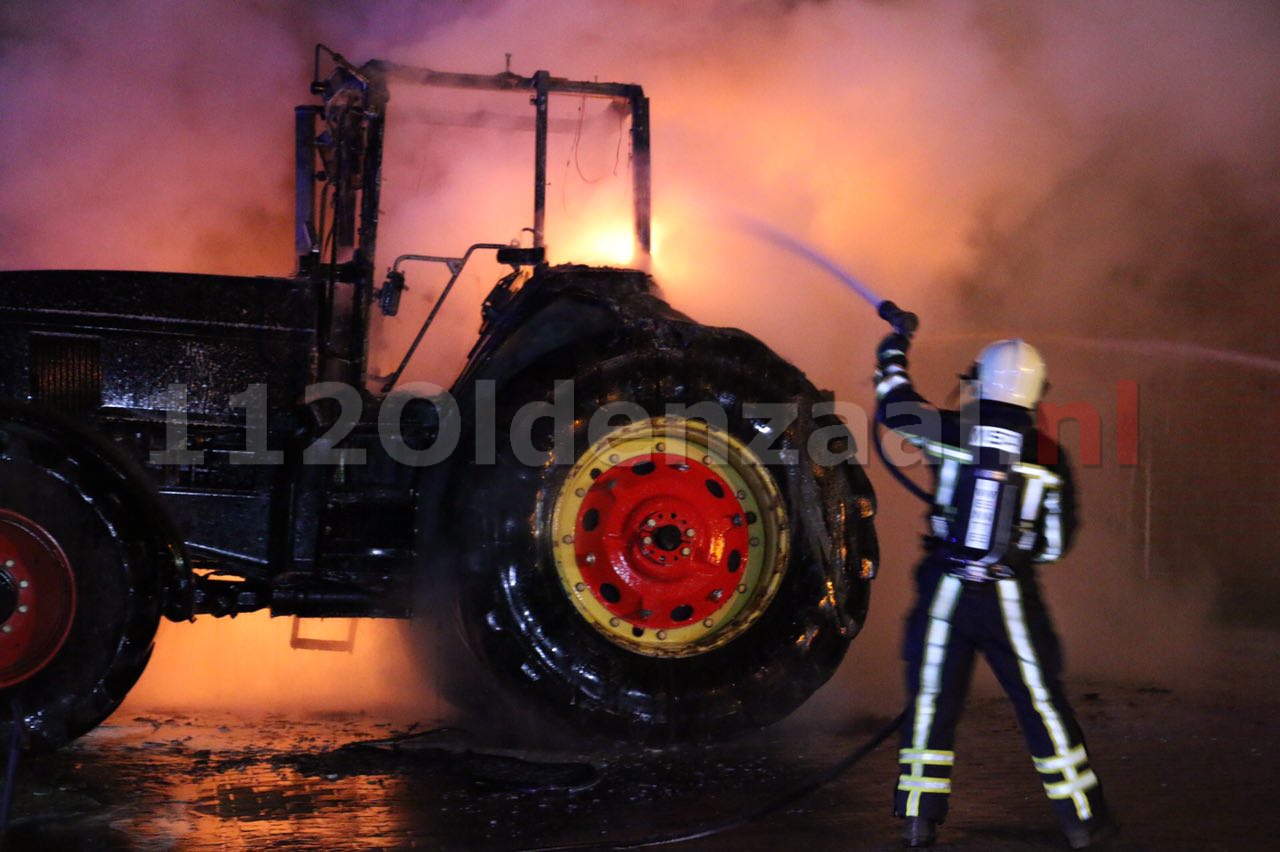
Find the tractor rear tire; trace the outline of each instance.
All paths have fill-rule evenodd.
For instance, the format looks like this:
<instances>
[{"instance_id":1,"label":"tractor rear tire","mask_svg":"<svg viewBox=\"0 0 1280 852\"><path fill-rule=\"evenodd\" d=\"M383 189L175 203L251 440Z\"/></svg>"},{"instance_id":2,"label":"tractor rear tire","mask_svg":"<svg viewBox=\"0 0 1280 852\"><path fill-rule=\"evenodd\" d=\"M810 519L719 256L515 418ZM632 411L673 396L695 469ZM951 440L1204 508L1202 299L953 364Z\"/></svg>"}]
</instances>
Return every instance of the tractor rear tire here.
<instances>
[{"instance_id":1,"label":"tractor rear tire","mask_svg":"<svg viewBox=\"0 0 1280 852\"><path fill-rule=\"evenodd\" d=\"M70 437L21 420L0 420L0 622L0 742L8 742L15 711L22 719L24 748L36 751L56 748L96 727L118 707L149 661L160 613L160 590L154 567L139 539L128 532L147 519L134 518L126 509L118 479L106 474L95 455Z\"/></svg>"},{"instance_id":2,"label":"tractor rear tire","mask_svg":"<svg viewBox=\"0 0 1280 852\"><path fill-rule=\"evenodd\" d=\"M709 331L678 351L639 348L615 357L587 347L528 369L498 397L496 464L473 464L461 477L456 529L465 566L461 605L471 644L503 681L535 696L577 730L657 744L725 737L768 725L793 711L833 674L865 617L877 548L871 519L875 500L863 469L845 463L823 466L810 457L810 440L820 428L848 450L852 439L833 416L812 417L812 406L823 398L801 373L746 334ZM507 430L521 405L553 401L556 381L574 379L572 439L533 428L533 444L547 453L543 465L517 459ZM771 423L743 410L748 403L794 403L799 416L787 424ZM711 402L726 414L721 429L702 426L691 406ZM773 449L795 454L789 464L758 448L762 434ZM632 406L630 416L591 419L607 405L607 414ZM687 405L690 418L667 415L670 403Z\"/></svg>"}]
</instances>

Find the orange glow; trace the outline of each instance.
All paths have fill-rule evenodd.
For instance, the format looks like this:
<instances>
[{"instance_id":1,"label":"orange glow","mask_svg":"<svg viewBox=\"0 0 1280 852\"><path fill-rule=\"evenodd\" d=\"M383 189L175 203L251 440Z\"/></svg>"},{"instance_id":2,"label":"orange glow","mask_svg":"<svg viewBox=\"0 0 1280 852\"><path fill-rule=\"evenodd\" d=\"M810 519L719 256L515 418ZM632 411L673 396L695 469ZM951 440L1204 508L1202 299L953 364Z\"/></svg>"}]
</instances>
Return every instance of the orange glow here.
<instances>
[{"instance_id":1,"label":"orange glow","mask_svg":"<svg viewBox=\"0 0 1280 852\"><path fill-rule=\"evenodd\" d=\"M638 252L631 222L602 223L589 226L570 235L563 245L555 247L553 260L558 261L627 268L635 264Z\"/></svg>"}]
</instances>

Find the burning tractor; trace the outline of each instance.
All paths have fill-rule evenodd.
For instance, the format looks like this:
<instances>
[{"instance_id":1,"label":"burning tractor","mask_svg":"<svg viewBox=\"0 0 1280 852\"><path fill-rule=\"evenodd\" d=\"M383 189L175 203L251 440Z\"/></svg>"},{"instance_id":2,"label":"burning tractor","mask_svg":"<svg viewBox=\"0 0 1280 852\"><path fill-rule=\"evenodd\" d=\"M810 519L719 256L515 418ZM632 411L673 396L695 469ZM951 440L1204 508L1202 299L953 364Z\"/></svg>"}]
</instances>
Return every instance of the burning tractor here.
<instances>
[{"instance_id":1,"label":"burning tractor","mask_svg":"<svg viewBox=\"0 0 1280 852\"><path fill-rule=\"evenodd\" d=\"M877 553L872 490L830 400L793 367L743 331L702 326L666 305L644 271L545 263L544 240L548 99L559 94L609 99L629 115L636 242L647 257L650 219L648 100L639 86L533 76L452 74L374 60L360 67L318 48L314 104L296 108L298 273L290 278L100 271L0 272L0 407L0 732L19 722L28 748L53 748L94 728L117 707L148 663L158 622L255 611L302 617L410 617L412 601L448 588L473 650L506 686L534 697L581 729L654 741L720 736L768 724L791 712L832 674L864 620ZM393 83L510 92L532 99L536 149L531 246L477 243L458 256L401 255L382 282L374 276L384 124ZM367 367L371 313L397 314L406 262L440 262L453 276L421 328L424 333L469 257L489 251L512 270L492 287L470 358L446 394L413 395L395 388L414 348L392 375L371 384ZM322 50L333 70L320 80Z\"/></svg>"}]
</instances>

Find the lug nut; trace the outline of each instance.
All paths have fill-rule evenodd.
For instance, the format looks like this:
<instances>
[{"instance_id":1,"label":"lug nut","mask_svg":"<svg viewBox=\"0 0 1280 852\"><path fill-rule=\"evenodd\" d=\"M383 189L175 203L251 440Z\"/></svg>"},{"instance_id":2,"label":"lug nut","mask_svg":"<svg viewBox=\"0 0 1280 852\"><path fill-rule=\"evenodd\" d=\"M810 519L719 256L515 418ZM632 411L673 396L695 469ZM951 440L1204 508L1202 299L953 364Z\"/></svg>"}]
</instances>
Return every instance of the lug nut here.
<instances>
[{"instance_id":1,"label":"lug nut","mask_svg":"<svg viewBox=\"0 0 1280 852\"><path fill-rule=\"evenodd\" d=\"M696 530L691 527L685 530L685 534L687 537L692 538L696 536Z\"/></svg>"},{"instance_id":2,"label":"lug nut","mask_svg":"<svg viewBox=\"0 0 1280 852\"><path fill-rule=\"evenodd\" d=\"M4 624L3 627L0 627L0 630L7 634L12 632L13 629L11 625L7 624Z\"/></svg>"},{"instance_id":3,"label":"lug nut","mask_svg":"<svg viewBox=\"0 0 1280 852\"><path fill-rule=\"evenodd\" d=\"M29 606L25 604L21 604L17 609L18 612L24 614L29 611Z\"/></svg>"},{"instance_id":4,"label":"lug nut","mask_svg":"<svg viewBox=\"0 0 1280 852\"><path fill-rule=\"evenodd\" d=\"M645 523L646 527L651 528L656 527L657 523L656 519L652 518L648 518Z\"/></svg>"},{"instance_id":5,"label":"lug nut","mask_svg":"<svg viewBox=\"0 0 1280 852\"><path fill-rule=\"evenodd\" d=\"M651 536L645 536L642 540L643 544L648 545L652 544L653 540Z\"/></svg>"},{"instance_id":6,"label":"lug nut","mask_svg":"<svg viewBox=\"0 0 1280 852\"><path fill-rule=\"evenodd\" d=\"M682 556L686 556L687 557L691 555L691 548L687 547L683 547L680 552Z\"/></svg>"},{"instance_id":7,"label":"lug nut","mask_svg":"<svg viewBox=\"0 0 1280 852\"><path fill-rule=\"evenodd\" d=\"M24 579L19 582L19 587L24 589L29 587L30 584L29 581Z\"/></svg>"},{"instance_id":8,"label":"lug nut","mask_svg":"<svg viewBox=\"0 0 1280 852\"><path fill-rule=\"evenodd\" d=\"M15 563L13 559L9 559L4 562L4 567L9 568L14 567Z\"/></svg>"}]
</instances>

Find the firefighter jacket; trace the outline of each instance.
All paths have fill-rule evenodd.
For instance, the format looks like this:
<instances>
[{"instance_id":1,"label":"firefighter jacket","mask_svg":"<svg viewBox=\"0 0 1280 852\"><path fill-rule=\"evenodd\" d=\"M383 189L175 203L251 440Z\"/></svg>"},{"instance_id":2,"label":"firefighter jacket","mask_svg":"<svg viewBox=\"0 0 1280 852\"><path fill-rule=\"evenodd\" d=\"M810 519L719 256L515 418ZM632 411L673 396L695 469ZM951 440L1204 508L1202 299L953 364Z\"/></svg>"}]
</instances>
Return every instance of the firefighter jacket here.
<instances>
[{"instance_id":1,"label":"firefighter jacket","mask_svg":"<svg viewBox=\"0 0 1280 852\"><path fill-rule=\"evenodd\" d=\"M989 400L973 400L958 410L939 410L916 392L908 372L909 339L895 334L885 339L878 349L876 374L877 419L923 452L935 478L925 548L952 561L954 573L968 580L991 580L1015 575L1033 563L1054 562L1070 548L1076 528L1074 489L1068 460L1056 442L1037 429L1031 412L1022 407Z\"/></svg>"}]
</instances>

